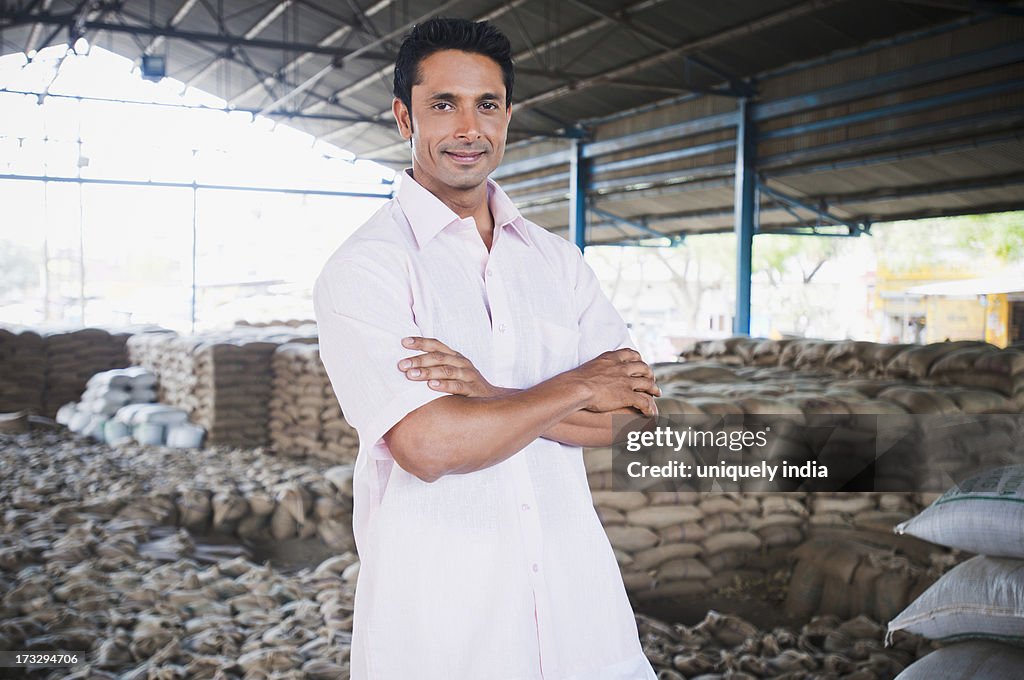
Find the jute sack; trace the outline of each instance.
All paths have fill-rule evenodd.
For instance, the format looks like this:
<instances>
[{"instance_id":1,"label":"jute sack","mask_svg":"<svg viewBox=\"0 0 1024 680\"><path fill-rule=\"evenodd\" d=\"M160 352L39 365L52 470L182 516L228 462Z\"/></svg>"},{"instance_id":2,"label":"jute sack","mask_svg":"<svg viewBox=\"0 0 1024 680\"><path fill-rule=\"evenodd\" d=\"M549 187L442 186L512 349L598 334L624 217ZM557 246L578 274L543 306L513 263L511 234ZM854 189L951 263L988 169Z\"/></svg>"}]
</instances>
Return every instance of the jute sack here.
<instances>
[{"instance_id":1,"label":"jute sack","mask_svg":"<svg viewBox=\"0 0 1024 680\"><path fill-rule=\"evenodd\" d=\"M990 469L950 489L917 516L896 526L896 534L907 534L941 545L983 555L1024 558L1024 464Z\"/></svg>"},{"instance_id":2,"label":"jute sack","mask_svg":"<svg viewBox=\"0 0 1024 680\"><path fill-rule=\"evenodd\" d=\"M1020 560L979 555L957 566L939 579L889 624L886 643L895 631L903 630L935 640L952 641L974 638L979 638L1024 644L1024 561Z\"/></svg>"},{"instance_id":3,"label":"jute sack","mask_svg":"<svg viewBox=\"0 0 1024 680\"><path fill-rule=\"evenodd\" d=\"M1024 673L1024 648L1016 647L992 641L968 641L944 647L927 655L911 665L898 675L895 680L962 680L968 678L974 680L1004 680L1021 677Z\"/></svg>"}]
</instances>

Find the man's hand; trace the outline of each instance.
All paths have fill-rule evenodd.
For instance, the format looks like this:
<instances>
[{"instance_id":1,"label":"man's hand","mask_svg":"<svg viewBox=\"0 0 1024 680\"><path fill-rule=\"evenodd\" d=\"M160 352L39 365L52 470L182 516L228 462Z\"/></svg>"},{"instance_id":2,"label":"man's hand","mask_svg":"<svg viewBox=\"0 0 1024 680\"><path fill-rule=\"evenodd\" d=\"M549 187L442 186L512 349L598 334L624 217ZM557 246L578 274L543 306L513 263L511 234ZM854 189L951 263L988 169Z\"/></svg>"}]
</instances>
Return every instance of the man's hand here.
<instances>
[{"instance_id":1,"label":"man's hand","mask_svg":"<svg viewBox=\"0 0 1024 680\"><path fill-rule=\"evenodd\" d=\"M588 387L591 395L584 409L599 412L608 412L623 408L634 408L646 416L658 416L654 397L661 396L661 390L656 384L652 370L635 350L626 348L605 352L570 372L576 380L580 380Z\"/></svg>"},{"instance_id":2,"label":"man's hand","mask_svg":"<svg viewBox=\"0 0 1024 680\"><path fill-rule=\"evenodd\" d=\"M507 391L493 386L483 377L470 360L436 339L420 337L403 338L403 347L419 350L425 353L401 360L398 365L410 381L427 381L428 387L437 391L470 397L493 397L502 395Z\"/></svg>"}]
</instances>

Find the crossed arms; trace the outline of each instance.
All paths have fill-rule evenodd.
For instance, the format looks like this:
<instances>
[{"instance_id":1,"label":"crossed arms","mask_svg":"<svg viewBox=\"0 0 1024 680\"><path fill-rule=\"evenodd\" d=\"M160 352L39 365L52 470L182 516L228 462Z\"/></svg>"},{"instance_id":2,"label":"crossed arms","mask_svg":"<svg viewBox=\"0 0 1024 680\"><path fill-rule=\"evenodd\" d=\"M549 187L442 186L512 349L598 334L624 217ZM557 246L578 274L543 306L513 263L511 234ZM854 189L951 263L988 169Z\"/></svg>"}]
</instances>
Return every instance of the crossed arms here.
<instances>
[{"instance_id":1,"label":"crossed arms","mask_svg":"<svg viewBox=\"0 0 1024 680\"><path fill-rule=\"evenodd\" d=\"M650 368L635 350L625 349L606 352L576 368L560 374L527 389L519 390L494 386L487 382L467 358L435 339L418 337L403 339L404 347L424 353L400 361L397 367L411 381L427 381L428 388L448 394L411 411L383 436L392 456L405 470L429 483L447 474L467 473L502 462L540 436L564 443L579 446L607 446L613 444L612 416L623 414L657 416L654 396L661 396Z\"/></svg>"}]
</instances>

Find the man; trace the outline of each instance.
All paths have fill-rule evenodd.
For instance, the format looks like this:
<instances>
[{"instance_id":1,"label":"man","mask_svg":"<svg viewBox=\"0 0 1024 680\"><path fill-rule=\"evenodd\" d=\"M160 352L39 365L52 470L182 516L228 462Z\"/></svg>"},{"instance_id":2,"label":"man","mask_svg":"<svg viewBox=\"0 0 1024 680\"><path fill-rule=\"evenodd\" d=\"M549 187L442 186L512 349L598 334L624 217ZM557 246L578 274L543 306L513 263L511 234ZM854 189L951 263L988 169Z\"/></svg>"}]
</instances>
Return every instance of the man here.
<instances>
[{"instance_id":1,"label":"man","mask_svg":"<svg viewBox=\"0 0 1024 680\"><path fill-rule=\"evenodd\" d=\"M321 356L346 417L361 437L354 479L354 531L361 564L356 595L351 658L352 680L652 680L656 677L639 644L636 625L610 545L593 506L579 447L610 445L613 414L655 415L658 391L650 368L633 348L625 326L575 246L521 217L507 196L488 177L502 159L511 110L513 75L509 41L490 24L438 18L416 26L403 42L396 63L394 112L401 135L412 144L412 170L400 173L396 195L331 255L313 287Z\"/></svg>"}]
</instances>

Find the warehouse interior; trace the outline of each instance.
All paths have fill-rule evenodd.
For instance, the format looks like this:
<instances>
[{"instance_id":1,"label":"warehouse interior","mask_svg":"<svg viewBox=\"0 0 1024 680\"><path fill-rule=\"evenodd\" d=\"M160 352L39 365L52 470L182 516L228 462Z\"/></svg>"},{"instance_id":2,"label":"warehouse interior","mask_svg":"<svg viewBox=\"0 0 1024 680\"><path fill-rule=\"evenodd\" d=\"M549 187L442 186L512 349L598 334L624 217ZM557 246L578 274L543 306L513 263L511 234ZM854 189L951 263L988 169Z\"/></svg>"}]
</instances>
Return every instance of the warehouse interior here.
<instances>
[{"instance_id":1,"label":"warehouse interior","mask_svg":"<svg viewBox=\"0 0 1024 680\"><path fill-rule=\"evenodd\" d=\"M1 289L0 348L0 505L0 652L66 650L83 655L74 667L23 669L24 677L348 678L359 559L352 534L353 478L359 445L320 359L316 323L304 309L317 269L352 229L392 196L393 176L410 162L391 113L394 52L412 26L436 15L492 21L513 43L516 76L506 157L493 175L525 217L580 247L589 262L712 250L727 267L710 323L663 344L670 359L655 362L659 413L676 426L775 431L769 450L747 449L720 462L816 461L832 470L832 486L807 479L785 487L747 478L672 487L627 480L618 448L583 449L587 481L636 614L639 638L658 678L1006 678L1024 675L1024 542L1019 535L1024 446L1024 274L1012 247L999 272L986 260L888 272L880 264L864 291L835 268L835 289L879 318L875 334L800 335L758 322L756 248L779 237L862 248L899 229L922 238L884 241L910 252L942 240L947 218L999 216L961 228L1019 234L1024 208L1024 6L1015 0L725 0L442 0L266 0L8 0L0 7L1 242L27 243L41 263L31 302ZM174 266L162 271L99 251L101 227L111 251L151 249ZM132 315L103 316L106 282L131 291ZM68 85L85 58L112 65L85 87ZM147 162L110 162L116 145L147 148ZM964 608L1008 611L1002 618L948 613L953 592ZM689 315L684 298L669 297L658 319ZM656 446L648 462L661 465L680 452Z\"/></svg>"}]
</instances>

